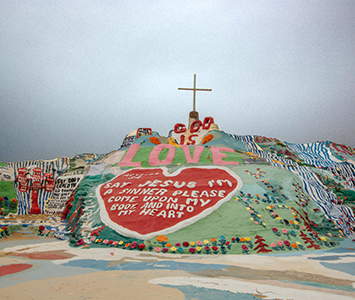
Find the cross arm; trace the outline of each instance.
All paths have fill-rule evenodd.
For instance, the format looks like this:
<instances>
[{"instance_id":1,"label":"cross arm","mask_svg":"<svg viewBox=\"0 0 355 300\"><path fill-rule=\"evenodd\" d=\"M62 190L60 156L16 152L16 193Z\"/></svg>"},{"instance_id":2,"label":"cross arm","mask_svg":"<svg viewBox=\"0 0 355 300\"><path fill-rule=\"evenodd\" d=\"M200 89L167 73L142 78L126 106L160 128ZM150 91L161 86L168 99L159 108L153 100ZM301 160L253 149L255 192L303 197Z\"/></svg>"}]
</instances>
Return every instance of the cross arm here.
<instances>
[{"instance_id":1,"label":"cross arm","mask_svg":"<svg viewBox=\"0 0 355 300\"><path fill-rule=\"evenodd\" d=\"M204 91L212 91L212 89L201 89L187 88L178 88L178 90L189 90Z\"/></svg>"}]
</instances>

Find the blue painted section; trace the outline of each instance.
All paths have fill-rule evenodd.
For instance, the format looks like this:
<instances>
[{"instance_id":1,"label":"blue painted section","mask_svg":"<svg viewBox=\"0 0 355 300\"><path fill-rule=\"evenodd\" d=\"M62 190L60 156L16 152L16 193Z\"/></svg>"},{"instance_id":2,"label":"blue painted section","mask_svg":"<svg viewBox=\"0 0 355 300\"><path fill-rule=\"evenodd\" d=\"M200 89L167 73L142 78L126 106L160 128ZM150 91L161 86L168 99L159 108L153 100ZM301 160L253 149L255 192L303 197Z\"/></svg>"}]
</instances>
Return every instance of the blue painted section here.
<instances>
[{"instance_id":1,"label":"blue painted section","mask_svg":"<svg viewBox=\"0 0 355 300\"><path fill-rule=\"evenodd\" d=\"M25 258L17 257L15 258L20 260L23 259L24 263L32 264L33 267L25 271L20 272L0 277L0 287L3 288L14 285L20 283L35 280L63 277L71 276L96 272L102 271L94 268L84 268L72 267L60 265L54 265L51 261L47 260L32 260Z\"/></svg>"},{"instance_id":2,"label":"blue painted section","mask_svg":"<svg viewBox=\"0 0 355 300\"><path fill-rule=\"evenodd\" d=\"M324 261L332 261L339 260L345 257L351 257L355 258L355 256L353 255L332 255L334 256L330 256L314 257L309 257L308 259Z\"/></svg>"},{"instance_id":3,"label":"blue painted section","mask_svg":"<svg viewBox=\"0 0 355 300\"><path fill-rule=\"evenodd\" d=\"M227 291L220 291L222 290L204 288L192 286L184 286L160 285L162 286L171 288L175 288L179 290L185 294L185 298L186 300L205 299L215 299L234 300L238 299L239 300L247 300L262 299L250 294L238 293L234 293Z\"/></svg>"},{"instance_id":4,"label":"blue painted section","mask_svg":"<svg viewBox=\"0 0 355 300\"><path fill-rule=\"evenodd\" d=\"M227 265L205 264L194 263L190 263L171 261L149 262L137 262L123 263L118 265L112 266L108 266L109 263L112 263L112 261L102 260L97 260L86 259L82 260L73 260L66 263L61 266L88 268L108 271L115 270L155 270L159 269L164 270L181 270L189 272L201 271L210 270L220 270L229 266Z\"/></svg>"},{"instance_id":5,"label":"blue painted section","mask_svg":"<svg viewBox=\"0 0 355 300\"><path fill-rule=\"evenodd\" d=\"M334 279L334 284L330 284L322 283L307 281L284 281L282 282L290 283L294 283L302 285L311 286L321 288L323 288L335 290L340 290L350 292L354 292L354 288L351 286L347 285L337 285L336 279Z\"/></svg>"},{"instance_id":6,"label":"blue painted section","mask_svg":"<svg viewBox=\"0 0 355 300\"><path fill-rule=\"evenodd\" d=\"M337 263L321 262L322 265L327 268L343 272L350 274L355 276L355 262L347 263Z\"/></svg>"}]
</instances>

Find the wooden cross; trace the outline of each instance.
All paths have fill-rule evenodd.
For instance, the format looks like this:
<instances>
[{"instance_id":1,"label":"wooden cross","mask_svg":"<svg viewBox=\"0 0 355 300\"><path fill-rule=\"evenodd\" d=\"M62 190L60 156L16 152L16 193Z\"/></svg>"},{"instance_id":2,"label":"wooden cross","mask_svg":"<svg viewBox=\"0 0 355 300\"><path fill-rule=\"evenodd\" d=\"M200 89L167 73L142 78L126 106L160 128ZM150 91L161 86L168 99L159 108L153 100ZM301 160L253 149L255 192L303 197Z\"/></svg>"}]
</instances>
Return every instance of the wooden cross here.
<instances>
[{"instance_id":1,"label":"wooden cross","mask_svg":"<svg viewBox=\"0 0 355 300\"><path fill-rule=\"evenodd\" d=\"M192 88L178 88L178 90L193 90L193 111L197 111L195 110L196 106L196 91L212 91L212 89L197 89L196 86L196 74L194 74L194 87Z\"/></svg>"}]
</instances>

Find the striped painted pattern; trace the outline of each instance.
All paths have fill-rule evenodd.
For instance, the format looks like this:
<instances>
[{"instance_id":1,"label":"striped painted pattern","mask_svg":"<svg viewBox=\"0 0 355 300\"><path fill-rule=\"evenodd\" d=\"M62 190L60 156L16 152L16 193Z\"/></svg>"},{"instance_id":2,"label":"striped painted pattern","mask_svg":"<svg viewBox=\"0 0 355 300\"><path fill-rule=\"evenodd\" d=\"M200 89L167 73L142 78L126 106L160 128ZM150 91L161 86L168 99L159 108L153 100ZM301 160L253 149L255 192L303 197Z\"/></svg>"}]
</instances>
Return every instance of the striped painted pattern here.
<instances>
[{"instance_id":1,"label":"striped painted pattern","mask_svg":"<svg viewBox=\"0 0 355 300\"><path fill-rule=\"evenodd\" d=\"M355 225L355 218L353 212L348 206L336 204L337 197L334 193L326 189L314 172L312 172L310 167L300 166L296 163L292 161L260 149L255 142L253 136L241 136L229 134L232 138L243 142L248 151L270 163L272 166L283 168L295 174L303 182L304 188L308 195L317 203L328 219L334 221L347 237L355 238L355 235L352 229ZM355 166L347 162L342 162L334 157L327 146L328 142L321 142L305 144L299 144L284 142L288 147L299 155L307 164L330 169L344 180L343 183L348 188L355 190L355 187L352 181L349 181L350 178L355 178Z\"/></svg>"},{"instance_id":2,"label":"striped painted pattern","mask_svg":"<svg viewBox=\"0 0 355 300\"><path fill-rule=\"evenodd\" d=\"M24 168L37 167L41 168L43 173L53 173L53 178L55 179L67 169L70 167L70 157L62 157L55 160L37 161L33 161L17 162L7 163L8 167L14 168L14 174L17 179L19 168ZM24 215L29 213L31 200L31 192L20 192L18 188L19 188L19 184L15 179L15 184L14 184L18 201L18 215ZM43 212L45 207L46 201L49 198L53 196L53 192L48 192L44 189L38 189L38 203L41 210Z\"/></svg>"}]
</instances>

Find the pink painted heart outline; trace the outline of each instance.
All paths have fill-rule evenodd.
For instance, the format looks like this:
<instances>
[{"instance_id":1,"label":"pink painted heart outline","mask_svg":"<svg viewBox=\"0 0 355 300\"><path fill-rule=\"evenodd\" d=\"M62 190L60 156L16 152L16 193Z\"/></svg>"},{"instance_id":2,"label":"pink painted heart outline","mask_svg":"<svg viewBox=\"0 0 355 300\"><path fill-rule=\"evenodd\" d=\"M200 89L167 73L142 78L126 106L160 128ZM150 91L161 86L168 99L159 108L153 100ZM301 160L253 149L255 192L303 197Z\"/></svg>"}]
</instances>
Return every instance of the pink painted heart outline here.
<instances>
[{"instance_id":1,"label":"pink painted heart outline","mask_svg":"<svg viewBox=\"0 0 355 300\"><path fill-rule=\"evenodd\" d=\"M103 222L111 228L121 234L127 236L142 239L149 239L159 235L165 235L176 231L190 225L203 218L209 215L220 207L224 203L230 200L232 196L236 194L242 187L242 182L241 178L228 168L221 166L194 166L192 167L182 167L171 173L169 173L167 167L147 168L136 168L125 171L108 181L100 185L96 189L96 196L98 200L100 211L100 217ZM216 203L193 216L175 223L174 225L143 234L131 229L125 227L112 220L107 210L105 202L100 193L101 189L106 185L116 180L126 174L132 172L146 171L155 172L160 171L169 180L173 179L185 171L192 169L204 169L212 171L215 170L221 170L225 172L235 180L237 184L231 187L231 189L223 198L219 199Z\"/></svg>"}]
</instances>

